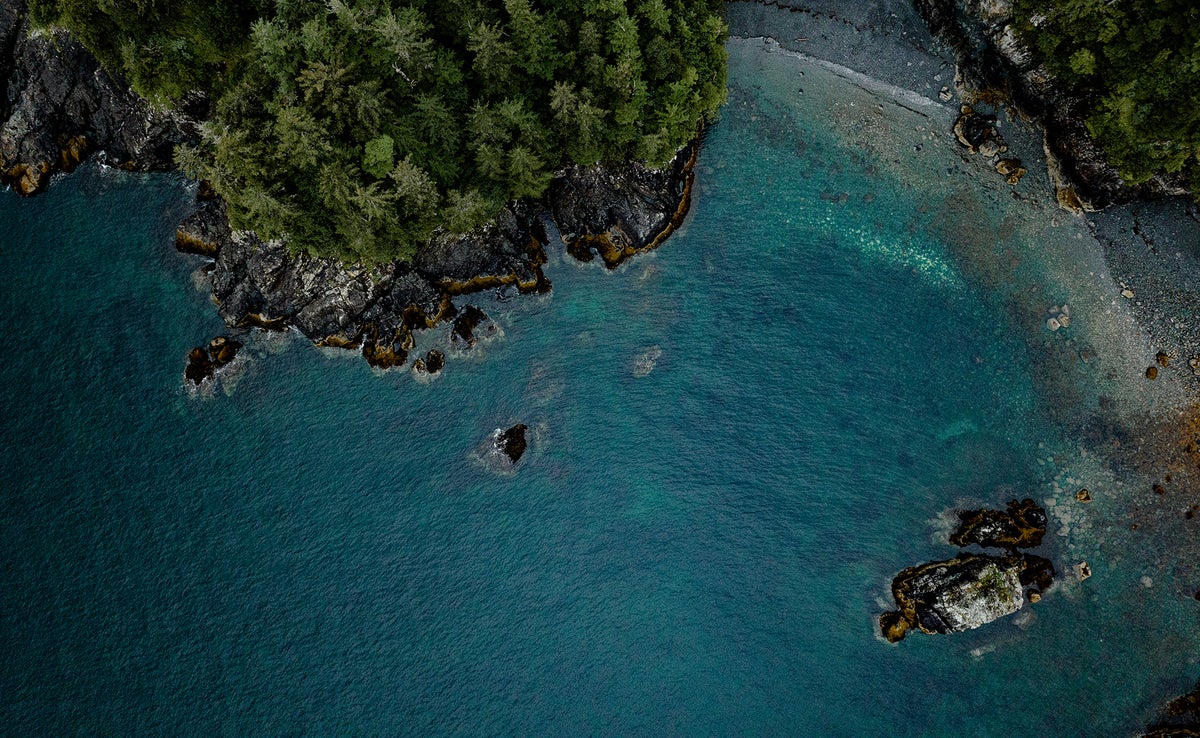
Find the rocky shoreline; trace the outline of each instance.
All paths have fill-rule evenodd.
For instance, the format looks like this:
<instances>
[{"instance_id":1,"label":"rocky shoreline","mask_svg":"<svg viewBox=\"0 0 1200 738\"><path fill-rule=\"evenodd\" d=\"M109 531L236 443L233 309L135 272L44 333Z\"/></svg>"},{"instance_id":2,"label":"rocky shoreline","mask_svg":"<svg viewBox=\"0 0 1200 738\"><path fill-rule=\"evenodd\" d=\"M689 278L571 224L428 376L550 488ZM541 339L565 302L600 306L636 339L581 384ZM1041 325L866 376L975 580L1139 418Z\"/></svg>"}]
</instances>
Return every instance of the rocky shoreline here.
<instances>
[{"instance_id":1,"label":"rocky shoreline","mask_svg":"<svg viewBox=\"0 0 1200 738\"><path fill-rule=\"evenodd\" d=\"M318 345L358 350L375 368L406 366L416 332L455 318L459 314L452 298L488 290L523 293L546 293L552 287L542 270L548 238L543 223L552 219L571 255L586 262L598 256L611 270L633 255L658 247L679 225L688 212L695 163L699 140L682 149L662 171L631 163L618 167L568 167L560 172L541 201L512 203L484 228L462 236L437 235L412 261L373 265L342 264L339 260L291 253L283 241L262 242L254 233L231 231L223 202L202 184L198 191L196 212L177 229L177 249L211 260L206 269L220 316L233 329L297 330ZM90 155L101 151L109 164L136 171L170 171L174 146L194 139L207 104L202 100L187 101L184 114L161 110L136 95L124 81L105 72L95 59L64 32L30 33L24 0L1 0L0 5L0 75L7 87L0 113L0 181L26 197L42 191L56 172L69 172ZM193 369L188 376L206 378L212 372Z\"/></svg>"},{"instance_id":2,"label":"rocky shoreline","mask_svg":"<svg viewBox=\"0 0 1200 738\"><path fill-rule=\"evenodd\" d=\"M1034 120L1045 133L1045 145L1061 203L1067 208L1091 210L1142 199L1188 194L1181 178L1162 174L1142 184L1129 186L1106 160L1087 131L1083 115L1086 100L1065 91L1047 68L1035 62L1032 52L1021 43L1014 27L1013 0L915 0L916 6L931 28L953 48L958 68L958 85L979 98L1012 106L1021 114Z\"/></svg>"},{"instance_id":3,"label":"rocky shoreline","mask_svg":"<svg viewBox=\"0 0 1200 738\"><path fill-rule=\"evenodd\" d=\"M554 222L570 254L585 262L598 256L608 268L616 268L629 257L657 247L686 217L699 141L683 149L665 170L654 170L635 163L619 167L570 167L558 175L543 201L513 203L485 228L460 237L438 236L411 261L374 265L347 265L337 260L290 253L283 241L262 242L254 233L231 231L222 201L201 191L196 212L178 227L176 242L178 250L211 260L206 268L219 314L228 325L236 329L296 330L318 345L359 350L373 367L390 368L405 365L415 342L414 333L453 319L463 349L475 344L463 318L469 315L471 327L487 318L477 306L456 307L452 298L488 290L524 294L548 292L552 287L542 270L548 237L543 224L545 218Z\"/></svg>"}]
</instances>

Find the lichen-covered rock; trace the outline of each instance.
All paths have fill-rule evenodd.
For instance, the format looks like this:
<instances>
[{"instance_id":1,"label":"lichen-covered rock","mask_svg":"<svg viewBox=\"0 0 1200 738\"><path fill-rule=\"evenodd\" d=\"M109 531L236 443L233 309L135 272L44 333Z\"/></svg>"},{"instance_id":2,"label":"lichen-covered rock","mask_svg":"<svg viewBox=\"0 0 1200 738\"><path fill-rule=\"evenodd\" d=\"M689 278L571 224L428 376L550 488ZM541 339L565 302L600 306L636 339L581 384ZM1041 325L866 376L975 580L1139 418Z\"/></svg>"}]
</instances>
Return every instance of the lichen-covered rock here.
<instances>
[{"instance_id":1,"label":"lichen-covered rock","mask_svg":"<svg viewBox=\"0 0 1200 738\"><path fill-rule=\"evenodd\" d=\"M1005 511L987 509L959 511L960 525L950 537L951 544L963 547L973 545L1010 549L1039 547L1046 531L1047 519L1046 512L1031 499L1027 498L1019 502L1014 499L1008 503Z\"/></svg>"},{"instance_id":2,"label":"lichen-covered rock","mask_svg":"<svg viewBox=\"0 0 1200 738\"><path fill-rule=\"evenodd\" d=\"M1025 604L1025 588L1032 585L1039 592L1048 587L1053 575L1053 568L1047 560L1031 555L998 556L963 554L954 559L929 563L903 570L892 582L892 592L898 610L880 615L882 634L892 642L900 641L913 626L928 634L953 633L975 628L1020 610Z\"/></svg>"}]
</instances>

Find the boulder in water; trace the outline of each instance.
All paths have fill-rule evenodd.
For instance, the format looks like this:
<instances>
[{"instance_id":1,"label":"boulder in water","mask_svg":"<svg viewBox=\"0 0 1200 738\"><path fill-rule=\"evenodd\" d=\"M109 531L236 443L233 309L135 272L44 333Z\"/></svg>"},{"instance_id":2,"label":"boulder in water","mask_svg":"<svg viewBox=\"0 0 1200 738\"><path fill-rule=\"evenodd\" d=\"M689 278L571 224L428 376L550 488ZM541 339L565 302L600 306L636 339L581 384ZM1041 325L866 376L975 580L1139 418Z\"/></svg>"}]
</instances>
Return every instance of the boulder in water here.
<instances>
[{"instance_id":1,"label":"boulder in water","mask_svg":"<svg viewBox=\"0 0 1200 738\"><path fill-rule=\"evenodd\" d=\"M892 582L892 593L898 609L880 616L880 626L885 637L892 642L900 641L913 626L930 634L953 633L975 628L1020 610L1026 602L1024 587L1034 585L1039 593L1052 582L1053 568L1049 561L1029 554L999 556L962 554L955 559L928 563L905 569Z\"/></svg>"},{"instance_id":2,"label":"boulder in water","mask_svg":"<svg viewBox=\"0 0 1200 738\"><path fill-rule=\"evenodd\" d=\"M502 453L515 465L526 451L527 443L525 436L527 428L526 424L517 424L506 430L496 432L495 443L496 449Z\"/></svg>"},{"instance_id":3,"label":"boulder in water","mask_svg":"<svg viewBox=\"0 0 1200 738\"><path fill-rule=\"evenodd\" d=\"M200 346L194 347L188 354L188 364L185 370L185 379L195 385L199 385L206 380L212 378L217 370L231 363L242 347L242 343L226 336L218 336L210 341L206 347Z\"/></svg>"},{"instance_id":4,"label":"boulder in water","mask_svg":"<svg viewBox=\"0 0 1200 738\"><path fill-rule=\"evenodd\" d=\"M499 330L496 325L483 310L474 305L466 305L458 314L454 320L451 335L451 344L457 348L466 349L473 347L481 336L494 336Z\"/></svg>"}]
</instances>

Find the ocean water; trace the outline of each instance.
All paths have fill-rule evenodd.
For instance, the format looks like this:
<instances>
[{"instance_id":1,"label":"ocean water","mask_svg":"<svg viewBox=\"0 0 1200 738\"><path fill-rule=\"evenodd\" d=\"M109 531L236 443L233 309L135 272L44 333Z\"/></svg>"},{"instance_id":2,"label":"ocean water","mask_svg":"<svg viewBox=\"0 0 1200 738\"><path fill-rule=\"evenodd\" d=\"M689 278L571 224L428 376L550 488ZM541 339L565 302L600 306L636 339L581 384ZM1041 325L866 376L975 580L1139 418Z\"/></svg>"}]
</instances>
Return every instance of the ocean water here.
<instances>
[{"instance_id":1,"label":"ocean water","mask_svg":"<svg viewBox=\"0 0 1200 738\"><path fill-rule=\"evenodd\" d=\"M474 297L503 327L504 337L449 360L443 375L424 385L404 372L378 373L349 353L318 350L293 337L256 335L217 388L196 394L181 382L187 349L223 332L192 260L172 251L174 226L189 206L184 182L87 167L31 200L0 196L0 322L8 351L0 367L0 653L0 732L9 735L367 735L784 734L826 736L1127 735L1142 726L1163 699L1200 677L1195 565L1127 531L1135 478L1077 435L1101 404L1131 422L1182 406L1178 384L1137 381L1151 348L1126 314L1083 223L1055 210L1036 171L1013 189L954 148L946 135L955 111L754 42L732 42L730 102L705 140L692 216L664 247L611 273L551 250L552 295L508 300ZM1096 574L1084 583L1070 577L1022 614L964 634L884 643L875 625L898 569L957 553L945 540L948 511L963 505L1000 505L1015 496L1052 501L1053 532L1042 551L1064 571L1086 557ZM496 473L479 454L491 431L520 421L530 425L530 450L513 474ZM1073 326L1053 335L1043 327L1048 305L1072 304ZM1082 483L1098 492L1093 506L1076 506L1072 493ZM421 336L420 349L448 343L443 329Z\"/></svg>"}]
</instances>

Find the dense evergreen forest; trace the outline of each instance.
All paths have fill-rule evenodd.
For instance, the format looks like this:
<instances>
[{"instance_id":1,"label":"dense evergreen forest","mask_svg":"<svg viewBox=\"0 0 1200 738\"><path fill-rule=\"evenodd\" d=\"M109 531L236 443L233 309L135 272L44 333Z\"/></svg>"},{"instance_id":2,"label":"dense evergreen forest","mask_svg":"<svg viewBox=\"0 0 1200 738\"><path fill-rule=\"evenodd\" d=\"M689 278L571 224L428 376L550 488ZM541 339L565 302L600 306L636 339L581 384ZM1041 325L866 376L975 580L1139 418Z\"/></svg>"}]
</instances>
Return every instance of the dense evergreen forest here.
<instances>
[{"instance_id":1,"label":"dense evergreen forest","mask_svg":"<svg viewBox=\"0 0 1200 738\"><path fill-rule=\"evenodd\" d=\"M1200 195L1200 3L1190 0L1017 0L1016 8L1020 32L1041 60L1070 88L1085 95L1090 102L1087 121L1089 131L1128 183L1143 182L1158 173L1183 173L1193 191Z\"/></svg>"},{"instance_id":2,"label":"dense evergreen forest","mask_svg":"<svg viewBox=\"0 0 1200 738\"><path fill-rule=\"evenodd\" d=\"M179 167L210 182L228 202L233 226L287 239L293 248L355 260L407 258L438 228L463 233L489 220L507 201L543 194L555 169L567 163L614 163L632 158L662 165L695 134L701 121L714 115L725 96L725 27L722 0L244 0L30 0L34 23L67 27L109 68L122 70L140 94L165 105L177 104L194 90L206 93L215 104L200 146L177 151Z\"/></svg>"}]
</instances>

